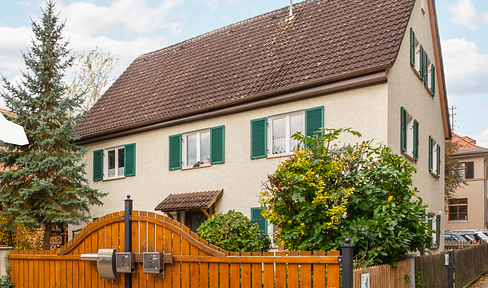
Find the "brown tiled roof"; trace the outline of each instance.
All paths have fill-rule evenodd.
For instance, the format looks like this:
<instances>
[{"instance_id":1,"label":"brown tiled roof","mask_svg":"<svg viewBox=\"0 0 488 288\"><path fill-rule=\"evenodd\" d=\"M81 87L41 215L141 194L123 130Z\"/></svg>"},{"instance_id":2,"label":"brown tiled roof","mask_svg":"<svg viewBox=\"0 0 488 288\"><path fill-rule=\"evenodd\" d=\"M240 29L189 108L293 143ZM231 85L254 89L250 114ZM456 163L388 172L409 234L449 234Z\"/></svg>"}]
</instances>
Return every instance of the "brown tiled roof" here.
<instances>
[{"instance_id":1,"label":"brown tiled roof","mask_svg":"<svg viewBox=\"0 0 488 288\"><path fill-rule=\"evenodd\" d=\"M86 119L77 130L82 139L177 118L253 100L304 87L308 87L391 67L395 61L415 0L309 0L294 5L295 18L291 21L285 21L289 12L288 7L246 20L157 51L138 56L90 110Z\"/></svg>"},{"instance_id":2,"label":"brown tiled roof","mask_svg":"<svg viewBox=\"0 0 488 288\"><path fill-rule=\"evenodd\" d=\"M458 149L455 154L459 154L469 152L488 152L488 148L486 148L476 145L476 140L470 137L466 136L460 136L454 133L452 133L452 137L451 141L457 144L458 145Z\"/></svg>"},{"instance_id":3,"label":"brown tiled roof","mask_svg":"<svg viewBox=\"0 0 488 288\"><path fill-rule=\"evenodd\" d=\"M217 190L213 191L209 191L188 193L175 194L171 194L160 203L156 206L155 210L164 212L179 211L198 210L202 208L207 209L219 199L223 195L223 190Z\"/></svg>"}]
</instances>

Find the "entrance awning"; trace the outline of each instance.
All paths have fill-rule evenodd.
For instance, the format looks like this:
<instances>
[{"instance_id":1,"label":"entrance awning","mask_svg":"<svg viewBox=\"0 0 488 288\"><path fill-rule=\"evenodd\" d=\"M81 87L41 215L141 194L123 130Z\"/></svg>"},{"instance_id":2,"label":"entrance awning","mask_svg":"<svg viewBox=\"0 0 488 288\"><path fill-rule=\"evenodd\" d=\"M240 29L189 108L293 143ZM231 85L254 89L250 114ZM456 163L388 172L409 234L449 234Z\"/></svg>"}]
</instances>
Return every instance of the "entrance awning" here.
<instances>
[{"instance_id":1,"label":"entrance awning","mask_svg":"<svg viewBox=\"0 0 488 288\"><path fill-rule=\"evenodd\" d=\"M156 206L155 210L158 211L164 212L191 211L202 211L208 218L209 216L207 211L222 195L224 190L215 190L213 191L208 191L188 193L171 194L167 197L160 203Z\"/></svg>"}]
</instances>

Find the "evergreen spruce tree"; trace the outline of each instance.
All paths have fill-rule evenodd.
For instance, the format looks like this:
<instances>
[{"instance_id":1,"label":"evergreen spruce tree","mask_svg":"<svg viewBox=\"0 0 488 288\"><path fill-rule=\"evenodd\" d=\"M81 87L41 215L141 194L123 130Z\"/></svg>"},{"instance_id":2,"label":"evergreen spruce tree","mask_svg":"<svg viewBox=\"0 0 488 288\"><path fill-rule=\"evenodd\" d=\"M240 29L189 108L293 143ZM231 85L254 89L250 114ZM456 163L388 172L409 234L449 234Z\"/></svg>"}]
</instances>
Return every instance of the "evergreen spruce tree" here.
<instances>
[{"instance_id":1,"label":"evergreen spruce tree","mask_svg":"<svg viewBox=\"0 0 488 288\"><path fill-rule=\"evenodd\" d=\"M59 22L59 17L54 10L55 3L51 0L46 0L40 23L32 22L33 33L32 46L23 56L28 72L22 72L22 80L14 86L3 76L4 88L0 95L5 101L7 108L18 115L10 120L24 127L30 144L22 146L1 143L4 149L0 149L0 162L5 170L0 173L0 201L4 206L3 216L7 218L7 226L17 223L29 228L34 227L45 227L45 232L42 242L42 249L46 250L50 249L50 240L52 229L55 225L79 224L90 219L89 205L102 205L100 199L104 194L88 186L82 161L86 148L74 144L78 138L75 134L75 128L84 115L80 114L73 115L72 111L80 110L83 100L83 95L68 95L66 85L63 81L65 71L73 63L73 58L61 33L65 25Z\"/></svg>"}]
</instances>

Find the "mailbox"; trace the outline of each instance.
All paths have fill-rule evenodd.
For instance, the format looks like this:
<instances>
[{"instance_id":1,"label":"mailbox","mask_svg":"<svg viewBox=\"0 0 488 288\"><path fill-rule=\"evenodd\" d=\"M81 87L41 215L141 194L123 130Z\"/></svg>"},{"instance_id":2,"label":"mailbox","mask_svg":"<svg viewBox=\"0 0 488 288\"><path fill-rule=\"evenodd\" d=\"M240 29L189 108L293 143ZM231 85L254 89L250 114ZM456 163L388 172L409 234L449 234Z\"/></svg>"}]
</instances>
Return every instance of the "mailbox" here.
<instances>
[{"instance_id":1,"label":"mailbox","mask_svg":"<svg viewBox=\"0 0 488 288\"><path fill-rule=\"evenodd\" d=\"M144 273L153 274L161 274L163 271L163 257L162 253L156 252L143 252L143 271Z\"/></svg>"},{"instance_id":2,"label":"mailbox","mask_svg":"<svg viewBox=\"0 0 488 288\"><path fill-rule=\"evenodd\" d=\"M101 278L106 279L117 279L119 275L120 274L116 271L115 258L115 249L100 249L98 250L97 261L97 269L99 274Z\"/></svg>"},{"instance_id":3,"label":"mailbox","mask_svg":"<svg viewBox=\"0 0 488 288\"><path fill-rule=\"evenodd\" d=\"M117 252L116 254L115 252L116 260L116 271L120 273L133 273L135 269L135 254L132 252Z\"/></svg>"}]
</instances>

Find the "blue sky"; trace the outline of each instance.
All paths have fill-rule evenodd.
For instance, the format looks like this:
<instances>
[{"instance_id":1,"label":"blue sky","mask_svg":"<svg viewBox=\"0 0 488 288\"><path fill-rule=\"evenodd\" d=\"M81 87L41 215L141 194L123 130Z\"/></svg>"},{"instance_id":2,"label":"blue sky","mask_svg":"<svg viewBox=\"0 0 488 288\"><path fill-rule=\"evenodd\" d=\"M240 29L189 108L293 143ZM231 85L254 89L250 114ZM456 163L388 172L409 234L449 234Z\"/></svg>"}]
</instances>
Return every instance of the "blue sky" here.
<instances>
[{"instance_id":1,"label":"blue sky","mask_svg":"<svg viewBox=\"0 0 488 288\"><path fill-rule=\"evenodd\" d=\"M66 19L65 35L70 39L70 46L77 55L97 46L118 56L120 60L119 66L113 73L114 79L139 55L165 47L242 20L290 5L288 0L89 0L59 0L56 5L56 9L60 14L61 19ZM488 148L488 0L437 0L436 3L444 60L449 106L455 106L455 132L463 136L469 136L478 140L478 144ZM45 1L22 1L0 0L0 40L0 73L12 81L19 79L20 70L25 70L21 54L30 44L31 33L30 26L30 19L38 20ZM4 106L0 99L0 107Z\"/></svg>"}]
</instances>

